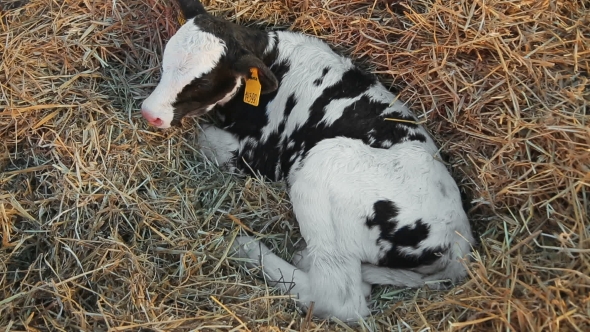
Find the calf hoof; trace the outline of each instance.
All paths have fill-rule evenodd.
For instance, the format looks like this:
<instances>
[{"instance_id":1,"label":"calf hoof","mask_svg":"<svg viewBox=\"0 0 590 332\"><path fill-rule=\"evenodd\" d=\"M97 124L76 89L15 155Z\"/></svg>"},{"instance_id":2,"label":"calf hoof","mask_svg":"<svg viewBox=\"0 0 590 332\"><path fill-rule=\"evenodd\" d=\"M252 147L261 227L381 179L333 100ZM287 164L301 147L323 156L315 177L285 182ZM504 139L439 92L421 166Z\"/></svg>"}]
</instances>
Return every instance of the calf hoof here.
<instances>
[{"instance_id":1,"label":"calf hoof","mask_svg":"<svg viewBox=\"0 0 590 332\"><path fill-rule=\"evenodd\" d=\"M246 258L251 260L245 263L250 267L255 267L259 266L263 255L267 254L271 252L269 248L260 241L253 237L249 236L237 236L232 244L229 254L231 257L240 258Z\"/></svg>"},{"instance_id":2,"label":"calf hoof","mask_svg":"<svg viewBox=\"0 0 590 332\"><path fill-rule=\"evenodd\" d=\"M368 283L364 282L361 284L362 292L363 296L368 300L370 299L372 289L372 285Z\"/></svg>"},{"instance_id":3,"label":"calf hoof","mask_svg":"<svg viewBox=\"0 0 590 332\"><path fill-rule=\"evenodd\" d=\"M440 281L426 282L426 286L430 289L433 290L437 290L441 291L448 290L452 289L455 285L452 281L448 280L442 280Z\"/></svg>"}]
</instances>

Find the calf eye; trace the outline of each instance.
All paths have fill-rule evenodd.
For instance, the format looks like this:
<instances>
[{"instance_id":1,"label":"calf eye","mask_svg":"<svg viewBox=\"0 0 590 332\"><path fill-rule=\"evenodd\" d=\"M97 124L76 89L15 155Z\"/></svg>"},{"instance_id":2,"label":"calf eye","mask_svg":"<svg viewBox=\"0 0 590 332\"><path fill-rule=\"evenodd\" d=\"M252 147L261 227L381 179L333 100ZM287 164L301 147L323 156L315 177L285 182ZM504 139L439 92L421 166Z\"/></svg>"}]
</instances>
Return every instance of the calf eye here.
<instances>
[{"instance_id":1,"label":"calf eye","mask_svg":"<svg viewBox=\"0 0 590 332\"><path fill-rule=\"evenodd\" d=\"M210 81L208 80L202 79L204 80L199 80L198 82L194 83L193 88L196 90L198 90L206 88L210 85Z\"/></svg>"}]
</instances>

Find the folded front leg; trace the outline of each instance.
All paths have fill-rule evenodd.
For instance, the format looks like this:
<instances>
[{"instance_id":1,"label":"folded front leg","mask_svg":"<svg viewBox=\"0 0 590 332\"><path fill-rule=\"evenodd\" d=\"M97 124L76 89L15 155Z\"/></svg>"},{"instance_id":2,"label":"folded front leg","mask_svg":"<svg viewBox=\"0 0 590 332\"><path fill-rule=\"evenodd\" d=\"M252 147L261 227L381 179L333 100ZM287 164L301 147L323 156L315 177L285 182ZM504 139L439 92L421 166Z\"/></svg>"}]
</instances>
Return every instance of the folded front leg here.
<instances>
[{"instance_id":1,"label":"folded front leg","mask_svg":"<svg viewBox=\"0 0 590 332\"><path fill-rule=\"evenodd\" d=\"M303 271L290 264L272 252L266 245L252 237L248 236L240 236L235 239L232 250L234 256L249 259L246 263L250 268L261 267L267 281L271 286L280 288L283 293L292 295L298 298L306 298L309 288L309 282L307 274Z\"/></svg>"}]
</instances>

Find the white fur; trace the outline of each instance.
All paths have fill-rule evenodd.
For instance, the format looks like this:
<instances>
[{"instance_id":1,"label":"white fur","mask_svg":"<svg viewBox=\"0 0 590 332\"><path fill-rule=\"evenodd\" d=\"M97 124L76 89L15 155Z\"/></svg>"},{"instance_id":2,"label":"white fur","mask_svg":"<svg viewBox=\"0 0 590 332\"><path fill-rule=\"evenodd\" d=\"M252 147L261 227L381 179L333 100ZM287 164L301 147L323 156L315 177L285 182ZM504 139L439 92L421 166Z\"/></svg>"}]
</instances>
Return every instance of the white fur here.
<instances>
[{"instance_id":1,"label":"white fur","mask_svg":"<svg viewBox=\"0 0 590 332\"><path fill-rule=\"evenodd\" d=\"M163 59L161 80L155 89L143 103L142 108L146 114L152 117L161 119L162 123L158 128L166 128L170 127L174 115L172 106L178 93L193 80L211 71L225 53L226 47L224 42L212 34L200 30L194 23L194 19L189 19L169 40L165 48Z\"/></svg>"},{"instance_id":2,"label":"white fur","mask_svg":"<svg viewBox=\"0 0 590 332\"><path fill-rule=\"evenodd\" d=\"M275 40L276 34L273 32L271 32L267 35L269 36L268 41L268 43L264 51L264 53L265 55L270 53L274 48L276 43Z\"/></svg>"}]
</instances>

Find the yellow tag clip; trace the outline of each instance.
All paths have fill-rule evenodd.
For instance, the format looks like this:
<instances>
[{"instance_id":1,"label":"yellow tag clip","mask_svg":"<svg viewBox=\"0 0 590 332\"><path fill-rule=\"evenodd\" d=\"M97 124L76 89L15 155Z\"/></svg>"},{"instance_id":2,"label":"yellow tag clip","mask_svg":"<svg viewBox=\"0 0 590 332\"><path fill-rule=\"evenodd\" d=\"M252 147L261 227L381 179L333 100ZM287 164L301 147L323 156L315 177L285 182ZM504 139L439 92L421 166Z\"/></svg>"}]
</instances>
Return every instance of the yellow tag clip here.
<instances>
[{"instance_id":1,"label":"yellow tag clip","mask_svg":"<svg viewBox=\"0 0 590 332\"><path fill-rule=\"evenodd\" d=\"M244 97L244 102L253 106L258 106L261 93L261 85L258 78L258 68L251 68L251 77L246 80L245 90Z\"/></svg>"}]
</instances>

